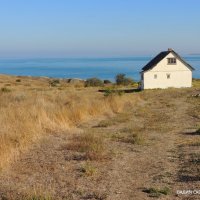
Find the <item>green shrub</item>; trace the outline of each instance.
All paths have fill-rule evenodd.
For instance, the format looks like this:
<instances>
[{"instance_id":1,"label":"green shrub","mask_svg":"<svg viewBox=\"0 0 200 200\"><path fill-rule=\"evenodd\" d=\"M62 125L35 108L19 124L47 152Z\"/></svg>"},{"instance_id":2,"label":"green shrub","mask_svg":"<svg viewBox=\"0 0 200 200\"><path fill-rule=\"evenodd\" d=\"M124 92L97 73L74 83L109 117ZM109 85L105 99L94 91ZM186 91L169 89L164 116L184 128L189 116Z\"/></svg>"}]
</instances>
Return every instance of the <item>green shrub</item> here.
<instances>
[{"instance_id":1,"label":"green shrub","mask_svg":"<svg viewBox=\"0 0 200 200\"><path fill-rule=\"evenodd\" d=\"M90 78L86 80L85 85L87 87L94 87L103 86L104 85L102 80L101 80L97 78Z\"/></svg>"},{"instance_id":2,"label":"green shrub","mask_svg":"<svg viewBox=\"0 0 200 200\"><path fill-rule=\"evenodd\" d=\"M115 78L117 86L118 85L122 85L126 86L129 85L134 84L134 80L131 78L127 78L125 74L118 74Z\"/></svg>"}]
</instances>

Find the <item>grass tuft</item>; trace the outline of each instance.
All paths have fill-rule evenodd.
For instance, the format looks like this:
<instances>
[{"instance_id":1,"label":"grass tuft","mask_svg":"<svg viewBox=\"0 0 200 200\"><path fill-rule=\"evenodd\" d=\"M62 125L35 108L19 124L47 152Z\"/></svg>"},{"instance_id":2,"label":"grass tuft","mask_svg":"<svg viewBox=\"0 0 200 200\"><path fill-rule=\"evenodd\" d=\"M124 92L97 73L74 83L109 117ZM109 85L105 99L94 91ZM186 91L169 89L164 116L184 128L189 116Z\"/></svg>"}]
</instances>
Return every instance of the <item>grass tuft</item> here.
<instances>
[{"instance_id":1,"label":"grass tuft","mask_svg":"<svg viewBox=\"0 0 200 200\"><path fill-rule=\"evenodd\" d=\"M67 144L67 149L79 152L84 153L85 159L88 160L101 160L105 158L106 156L106 150L103 138L94 134L95 133L85 133L74 137L73 138L71 142Z\"/></svg>"},{"instance_id":2,"label":"grass tuft","mask_svg":"<svg viewBox=\"0 0 200 200\"><path fill-rule=\"evenodd\" d=\"M143 192L148 193L150 197L160 197L162 195L169 195L171 192L170 188L166 187L165 187L161 189L155 188L144 189Z\"/></svg>"},{"instance_id":3,"label":"grass tuft","mask_svg":"<svg viewBox=\"0 0 200 200\"><path fill-rule=\"evenodd\" d=\"M109 120L103 120L96 126L102 128L103 128L111 126L115 124L113 121L108 119Z\"/></svg>"},{"instance_id":4,"label":"grass tuft","mask_svg":"<svg viewBox=\"0 0 200 200\"><path fill-rule=\"evenodd\" d=\"M126 127L122 129L121 128L120 132L118 132L112 135L112 138L125 143L129 143L138 145L142 145L145 144L146 139L144 133L143 133L139 130L136 129L138 128L130 127Z\"/></svg>"},{"instance_id":5,"label":"grass tuft","mask_svg":"<svg viewBox=\"0 0 200 200\"><path fill-rule=\"evenodd\" d=\"M96 174L97 170L97 168L92 165L88 162L83 165L82 166L80 171L85 175L88 176L94 176L92 175Z\"/></svg>"},{"instance_id":6,"label":"grass tuft","mask_svg":"<svg viewBox=\"0 0 200 200\"><path fill-rule=\"evenodd\" d=\"M34 195L34 196L23 199L26 200L52 200L52 198L50 197L46 197Z\"/></svg>"}]
</instances>

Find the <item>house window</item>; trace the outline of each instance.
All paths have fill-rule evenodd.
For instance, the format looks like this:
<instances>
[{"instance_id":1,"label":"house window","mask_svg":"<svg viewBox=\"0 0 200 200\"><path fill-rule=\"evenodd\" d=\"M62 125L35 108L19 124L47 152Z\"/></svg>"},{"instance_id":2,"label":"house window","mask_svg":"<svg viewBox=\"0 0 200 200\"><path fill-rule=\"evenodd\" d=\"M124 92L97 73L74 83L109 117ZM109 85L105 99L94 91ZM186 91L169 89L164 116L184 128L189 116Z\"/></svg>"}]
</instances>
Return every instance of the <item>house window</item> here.
<instances>
[{"instance_id":1,"label":"house window","mask_svg":"<svg viewBox=\"0 0 200 200\"><path fill-rule=\"evenodd\" d=\"M176 64L176 58L168 58L168 64Z\"/></svg>"},{"instance_id":2,"label":"house window","mask_svg":"<svg viewBox=\"0 0 200 200\"><path fill-rule=\"evenodd\" d=\"M167 79L170 79L171 78L171 74L167 74Z\"/></svg>"},{"instance_id":3,"label":"house window","mask_svg":"<svg viewBox=\"0 0 200 200\"><path fill-rule=\"evenodd\" d=\"M157 74L154 74L154 79L157 79Z\"/></svg>"}]
</instances>

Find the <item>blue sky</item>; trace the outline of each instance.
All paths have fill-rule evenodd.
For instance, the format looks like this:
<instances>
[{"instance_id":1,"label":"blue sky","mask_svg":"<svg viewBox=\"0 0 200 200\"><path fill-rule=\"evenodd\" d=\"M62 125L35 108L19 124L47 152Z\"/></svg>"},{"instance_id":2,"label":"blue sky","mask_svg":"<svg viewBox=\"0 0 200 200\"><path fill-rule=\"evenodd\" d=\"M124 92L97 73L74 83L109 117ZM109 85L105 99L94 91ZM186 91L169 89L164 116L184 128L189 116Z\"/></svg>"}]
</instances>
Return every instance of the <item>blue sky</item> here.
<instances>
[{"instance_id":1,"label":"blue sky","mask_svg":"<svg viewBox=\"0 0 200 200\"><path fill-rule=\"evenodd\" d=\"M28 0L0 0L0 57L87 57L120 56L149 55L157 53L170 47L183 54L194 53L200 53L200 11L200 1L196 0L170 0L166 1L158 0Z\"/></svg>"}]
</instances>

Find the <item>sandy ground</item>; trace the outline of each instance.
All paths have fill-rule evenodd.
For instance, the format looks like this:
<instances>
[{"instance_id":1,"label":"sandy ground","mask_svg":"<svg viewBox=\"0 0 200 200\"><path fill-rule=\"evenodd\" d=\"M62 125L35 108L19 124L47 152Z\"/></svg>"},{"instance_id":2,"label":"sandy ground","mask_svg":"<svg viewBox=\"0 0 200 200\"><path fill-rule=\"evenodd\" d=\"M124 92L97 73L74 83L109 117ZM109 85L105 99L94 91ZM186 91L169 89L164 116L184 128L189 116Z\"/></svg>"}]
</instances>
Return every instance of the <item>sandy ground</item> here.
<instances>
[{"instance_id":1,"label":"sandy ground","mask_svg":"<svg viewBox=\"0 0 200 200\"><path fill-rule=\"evenodd\" d=\"M81 199L112 200L146 200L155 198L164 200L189 199L200 199L200 195L177 195L176 190L200 190L200 166L199 168L200 150L199 135L195 134L196 128L200 121L200 103L200 99L191 97L191 95L200 91L192 89L186 90L158 90L139 93L132 95L139 95L142 100L139 104L132 108L126 115L126 120L120 120L115 124L111 124L105 127L98 127L100 120L96 119L81 125L78 130L71 133L56 133L47 135L38 143L34 144L29 151L21 155L19 159L10 166L10 168L0 173L0 199L4 200L21 199L34 199L26 195L37 195L40 200L39 196L48 196L52 199L72 199L77 200ZM100 161L88 161L84 159L80 153L69 150L65 147L77 131L81 133L89 131L104 137L108 153L107 157ZM122 130L130 126L135 128L135 132L139 132L144 135L144 142L141 144L134 144L121 140L129 133L122 133ZM92 172L90 176L82 171L83 166L89 166ZM154 188L156 191L167 190L166 195L159 192L149 192L149 188ZM121 137L117 136L121 133Z\"/></svg>"}]
</instances>

